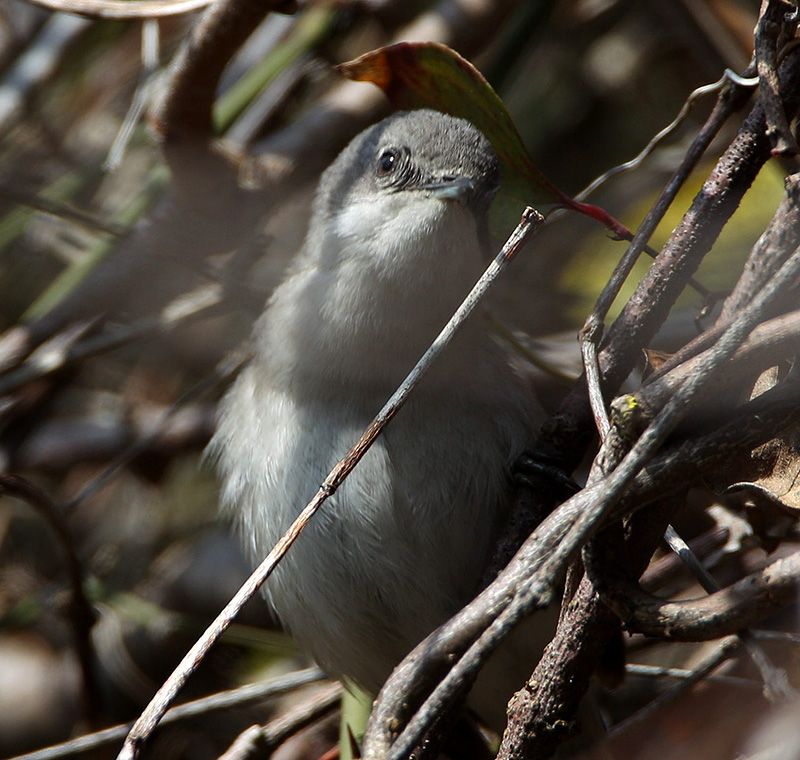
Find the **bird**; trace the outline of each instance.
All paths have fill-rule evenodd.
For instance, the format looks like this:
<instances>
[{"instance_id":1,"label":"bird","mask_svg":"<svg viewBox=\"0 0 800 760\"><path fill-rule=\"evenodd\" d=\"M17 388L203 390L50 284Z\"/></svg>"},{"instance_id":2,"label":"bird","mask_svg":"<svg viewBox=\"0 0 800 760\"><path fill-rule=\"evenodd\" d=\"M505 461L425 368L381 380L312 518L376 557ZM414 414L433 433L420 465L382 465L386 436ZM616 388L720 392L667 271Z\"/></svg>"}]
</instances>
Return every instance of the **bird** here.
<instances>
[{"instance_id":1,"label":"bird","mask_svg":"<svg viewBox=\"0 0 800 760\"><path fill-rule=\"evenodd\" d=\"M209 447L220 472L222 509L234 522L249 554L257 561L264 557L313 495L326 475L358 438L454 312L489 262L488 209L501 179L497 155L489 140L471 122L427 108L395 113L357 134L322 175L313 203L306 240L252 331L252 359L220 403L218 428ZM512 497L511 465L530 443L543 413L523 373L493 335L483 313L469 318L371 449L299 538L264 588L268 599L288 633L333 677L346 678L375 695L396 665L420 641L476 596ZM514 662L495 663L494 673L517 673L511 685L489 684L475 701L495 724L505 721L505 702L530 671L535 660L521 673ZM547 639L540 637L531 648L538 655Z\"/></svg>"}]
</instances>

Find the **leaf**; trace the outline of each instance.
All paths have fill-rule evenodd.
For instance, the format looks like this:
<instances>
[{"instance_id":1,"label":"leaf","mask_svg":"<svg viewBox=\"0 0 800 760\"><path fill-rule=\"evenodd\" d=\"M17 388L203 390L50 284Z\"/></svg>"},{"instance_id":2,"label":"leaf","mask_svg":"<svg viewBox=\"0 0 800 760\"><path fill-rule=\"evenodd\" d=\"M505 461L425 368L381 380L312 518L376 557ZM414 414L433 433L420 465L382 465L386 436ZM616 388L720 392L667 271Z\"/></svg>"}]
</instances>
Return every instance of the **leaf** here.
<instances>
[{"instance_id":1,"label":"leaf","mask_svg":"<svg viewBox=\"0 0 800 760\"><path fill-rule=\"evenodd\" d=\"M392 104L398 111L429 107L470 121L491 141L503 167L503 183L514 196L522 191L520 198L531 204L561 204L565 196L535 166L514 123L500 98L480 72L468 61L447 46L439 43L398 43L372 51L339 66L338 70L348 79L370 82L383 89Z\"/></svg>"},{"instance_id":2,"label":"leaf","mask_svg":"<svg viewBox=\"0 0 800 760\"><path fill-rule=\"evenodd\" d=\"M514 123L503 102L484 77L472 64L446 45L433 42L403 42L376 49L337 67L340 73L351 80L371 82L384 91L394 108L401 110L432 108L470 121L491 141L501 163L502 182L498 202L493 205L493 216L498 206L501 217L511 201L532 205L551 204L573 210L599 221L619 239L632 240L632 232L602 208L575 200L557 188L534 164ZM518 208L513 208L514 217L518 216Z\"/></svg>"}]
</instances>

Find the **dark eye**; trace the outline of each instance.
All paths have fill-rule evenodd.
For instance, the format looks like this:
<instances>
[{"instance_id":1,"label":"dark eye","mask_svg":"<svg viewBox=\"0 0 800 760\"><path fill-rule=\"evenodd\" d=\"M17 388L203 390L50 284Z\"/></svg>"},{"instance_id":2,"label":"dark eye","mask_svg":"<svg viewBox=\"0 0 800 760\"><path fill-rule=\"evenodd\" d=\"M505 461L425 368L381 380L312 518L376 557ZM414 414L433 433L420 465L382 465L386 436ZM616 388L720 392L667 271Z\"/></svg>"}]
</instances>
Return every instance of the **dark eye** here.
<instances>
[{"instance_id":1,"label":"dark eye","mask_svg":"<svg viewBox=\"0 0 800 760\"><path fill-rule=\"evenodd\" d=\"M385 149L379 154L377 165L377 175L381 177L391 174L397 167L399 163L399 153L394 149Z\"/></svg>"}]
</instances>

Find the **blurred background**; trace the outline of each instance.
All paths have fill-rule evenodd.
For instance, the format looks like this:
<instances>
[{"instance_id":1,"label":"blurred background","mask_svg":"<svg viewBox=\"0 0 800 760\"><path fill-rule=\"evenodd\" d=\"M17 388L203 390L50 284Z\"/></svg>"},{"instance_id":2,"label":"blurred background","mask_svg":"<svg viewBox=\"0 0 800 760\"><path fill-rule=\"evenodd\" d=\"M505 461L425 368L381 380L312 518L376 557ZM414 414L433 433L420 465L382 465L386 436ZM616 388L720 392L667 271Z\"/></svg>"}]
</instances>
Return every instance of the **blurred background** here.
<instances>
[{"instance_id":1,"label":"blurred background","mask_svg":"<svg viewBox=\"0 0 800 760\"><path fill-rule=\"evenodd\" d=\"M216 518L216 479L201 454L213 428L215 404L230 378L231 355L247 337L250 326L304 235L316 175L361 126L357 118L331 125L331 140L302 143L304 130L322 103L337 105L341 80L332 66L398 38L430 19L452 27L452 45L477 65L506 102L539 168L560 188L573 195L600 173L638 153L675 116L693 88L719 79L726 67L742 72L751 57L757 0L525 0L495 3L364 0L311 5L296 16L271 15L232 62L222 80L215 115L224 149L274 158L293 140L302 146L293 157L309 169L264 208L258 236L236 254L202 264L150 251L158 266L123 292L105 294L122 305L100 332L90 319L48 337L23 370L7 365L0 377L0 468L26 477L42 491L34 499L0 497L0 756L6 757L134 717L196 637L235 591L248 569L227 527ZM108 268L132 228L144 223L169 186L169 173L140 113L159 90L159 76L196 19L191 15L152 21L103 21L53 13L19 0L1 0L0 15L0 327L4 347L14 342L14 326L52 314L100 266ZM572 215L547 226L493 295L492 311L506 325L537 340L556 333L574 335L625 247L592 221ZM304 664L261 603L251 604L186 689L187 698L285 673ZM712 105L713 96L699 102L681 127L639 169L611 180L591 199L635 229ZM783 195L784 166L768 164L698 275L708 289L723 290L734 282L742 262ZM246 725L264 722L304 697L297 692L276 702L214 713L162 729L148 751L151 758L217 758ZM226 295L223 306L207 310L195 294L182 303L195 316L152 310L153 290L180 294L222 279ZM337 741L333 716L278 750L281 758L318 758ZM740 712L724 725L697 757L728 757L751 725ZM689 182L652 242L659 247L710 169L706 162ZM691 723L685 716L658 728L659 758L676 754ZM80 622L70 604L69 571L77 567L94 618ZM647 739L633 731L626 754L650 758ZM702 304L689 293L680 305L689 325ZM724 147L738 124L736 119L709 150L709 162ZM478 29L463 21L473 6L489 6ZM118 744L81 756L114 758ZM376 118L385 106L363 107L361 118ZM551 403L565 385L554 380ZM91 650L80 657L81 634Z\"/></svg>"}]
</instances>

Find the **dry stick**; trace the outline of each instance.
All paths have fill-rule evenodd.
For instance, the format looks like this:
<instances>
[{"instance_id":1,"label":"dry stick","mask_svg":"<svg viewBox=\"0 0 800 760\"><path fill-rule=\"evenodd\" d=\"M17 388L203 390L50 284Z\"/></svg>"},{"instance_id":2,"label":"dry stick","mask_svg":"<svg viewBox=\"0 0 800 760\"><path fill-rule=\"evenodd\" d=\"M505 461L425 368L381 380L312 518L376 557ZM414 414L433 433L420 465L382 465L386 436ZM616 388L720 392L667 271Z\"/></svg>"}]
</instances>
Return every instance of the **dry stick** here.
<instances>
[{"instance_id":1,"label":"dry stick","mask_svg":"<svg viewBox=\"0 0 800 760\"><path fill-rule=\"evenodd\" d=\"M308 701L299 705L295 709L263 726L253 726L242 733L217 760L247 760L267 757L270 752L296 733L334 711L340 702L343 689L340 684L335 684Z\"/></svg>"},{"instance_id":2,"label":"dry stick","mask_svg":"<svg viewBox=\"0 0 800 760\"><path fill-rule=\"evenodd\" d=\"M174 142L187 139L209 141L205 147L210 152L213 135L213 106L216 96L216 88L226 64L270 11L294 10L293 0L222 0L209 8L195 25L181 47L172 64L172 72L167 93L157 115L165 141L165 152L168 158Z\"/></svg>"},{"instance_id":3,"label":"dry stick","mask_svg":"<svg viewBox=\"0 0 800 760\"><path fill-rule=\"evenodd\" d=\"M696 678L696 670L691 670L684 668L667 667L642 664L627 663L625 667L626 674L634 676L653 678L667 678L682 681ZM723 675L706 675L705 680L709 682L741 687L760 689L762 686L760 682L751 678Z\"/></svg>"},{"instance_id":4,"label":"dry stick","mask_svg":"<svg viewBox=\"0 0 800 760\"><path fill-rule=\"evenodd\" d=\"M750 657L760 672L764 685L764 693L767 699L774 702L781 701L789 701L799 695L791 686L785 671L774 666L763 649L750 631L745 629L737 634L739 639L743 644ZM710 595L720 590L719 585L694 554L686 542L682 539L673 526L669 525L665 533L665 539L670 547L683 561L695 576L705 591Z\"/></svg>"},{"instance_id":5,"label":"dry stick","mask_svg":"<svg viewBox=\"0 0 800 760\"><path fill-rule=\"evenodd\" d=\"M317 668L310 668L269 679L261 683L255 683L224 691L184 703L171 709L164 715L161 724L166 725L220 710L246 706L278 696L324 679L325 675ZM11 758L9 760L59 760L85 752L92 751L122 741L130 729L132 724L128 723L114 726L52 746Z\"/></svg>"},{"instance_id":6,"label":"dry stick","mask_svg":"<svg viewBox=\"0 0 800 760\"><path fill-rule=\"evenodd\" d=\"M716 340L734 315L749 302L753 296L774 273L800 241L800 174L794 174L785 179L786 195L773 216L767 228L752 248L739 280L723 304L721 313L715 324L670 356L645 382L645 387L657 381L660 377L704 350Z\"/></svg>"},{"instance_id":7,"label":"dry stick","mask_svg":"<svg viewBox=\"0 0 800 760\"><path fill-rule=\"evenodd\" d=\"M94 664L95 659L91 636L91 631L95 617L93 609L84 592L82 565L73 544L74 540L59 508L42 489L22 477L11 475L0 475L0 493L10 494L24 501L35 509L49 525L65 555L70 592L70 598L68 607L82 679L84 709L90 722L95 722L98 703L97 683Z\"/></svg>"},{"instance_id":8,"label":"dry stick","mask_svg":"<svg viewBox=\"0 0 800 760\"><path fill-rule=\"evenodd\" d=\"M127 112L103 163L103 170L108 172L115 171L121 164L131 138L137 125L155 90L160 54L160 31L159 22L153 19L145 19L142 24L141 35L141 67L136 87Z\"/></svg>"},{"instance_id":9,"label":"dry stick","mask_svg":"<svg viewBox=\"0 0 800 760\"><path fill-rule=\"evenodd\" d=\"M51 10L94 18L113 20L161 18L189 13L203 9L215 0L27 0L31 3Z\"/></svg>"},{"instance_id":10,"label":"dry stick","mask_svg":"<svg viewBox=\"0 0 800 760\"><path fill-rule=\"evenodd\" d=\"M0 185L0 195L20 205L24 205L41 212L76 223L89 229L117 236L125 234L127 228L109 222L99 217L63 202L50 199L4 183Z\"/></svg>"},{"instance_id":11,"label":"dry stick","mask_svg":"<svg viewBox=\"0 0 800 760\"><path fill-rule=\"evenodd\" d=\"M584 558L587 572L592 578L592 582L605 603L619 616L630 630L656 638L680 641L705 641L736 633L758 622L782 605L796 600L800 579L800 551L775 561L759 571L746 576L730 586L706 597L679 601L665 600L645 592L629 577L617 567L616 559L596 550Z\"/></svg>"},{"instance_id":12,"label":"dry stick","mask_svg":"<svg viewBox=\"0 0 800 760\"><path fill-rule=\"evenodd\" d=\"M577 705L602 654L607 610L588 581L584 580L573 602L568 605L564 614L568 619L559 629L553 642L546 650L527 687L517 693L509 705L509 726L504 736L498 760L523 757L547 757L567 733ZM800 419L797 395L775 390L746 405L745 411L739 413L722 428L667 451L648 463L647 470L640 473L622 501L618 504L609 520L616 520L654 501L662 501L702 477L704 471L710 471L729 458L731 451L747 450L776 436L784 425L789 426ZM669 558L681 562L674 554ZM617 552L613 561L620 562ZM632 573L638 574L639 566Z\"/></svg>"},{"instance_id":13,"label":"dry stick","mask_svg":"<svg viewBox=\"0 0 800 760\"><path fill-rule=\"evenodd\" d=\"M791 252L800 242L800 172L787 176L784 181L785 195L764 233L760 237L753 247L740 277L734 288L724 302L718 323L727 323L752 297L777 270Z\"/></svg>"},{"instance_id":14,"label":"dry stick","mask_svg":"<svg viewBox=\"0 0 800 760\"><path fill-rule=\"evenodd\" d=\"M627 250L616 266L580 333L581 353L593 379L602 375L612 392L631 369L638 351L628 350L628 343L640 343L646 341L664 319L652 318L646 320L649 324L642 331L643 324L631 325L631 316L635 321L637 316L626 309L617 321L628 338L622 345L622 352L616 346L612 355L606 350L604 373L600 368L601 361L596 351L604 332L604 321L613 302L651 236L671 205L680 189L724 123L749 94L745 88L733 84L721 92L710 115L692 142L683 159L633 237ZM582 420L584 403L584 386L580 383L567 398L559 411L562 421L574 417ZM600 409L604 407L601 389L598 382L588 387L591 412L596 420L602 420ZM687 273L679 282L687 282L692 273ZM642 289L650 286L642 284L635 295ZM698 247L696 241L689 249ZM595 422L598 429L603 424ZM573 427L581 423L571 422Z\"/></svg>"},{"instance_id":15,"label":"dry stick","mask_svg":"<svg viewBox=\"0 0 800 760\"><path fill-rule=\"evenodd\" d=\"M663 248L658 259L642 280L620 316L611 327L600 360L605 381L614 389L630 371L630 364L619 359L637 353L650 339L656 326L662 323L675 300L683 289L687 278L694 272L751 184L761 167L770 157L769 142L764 133L765 121L763 104L759 100L745 119L735 138L725 151L673 234ZM788 113L795 114L800 104L800 56L796 50L784 58L781 70Z\"/></svg>"},{"instance_id":16,"label":"dry stick","mask_svg":"<svg viewBox=\"0 0 800 760\"><path fill-rule=\"evenodd\" d=\"M674 577L684 566L681 560L676 554L665 554L651 563L640 578L641 585L648 589L656 589L671 581ZM717 552L725 546L729 539L730 531L727 527L716 527L690 540L689 545L694 555L701 559Z\"/></svg>"},{"instance_id":17,"label":"dry stick","mask_svg":"<svg viewBox=\"0 0 800 760\"><path fill-rule=\"evenodd\" d=\"M792 28L786 30L791 39L797 21L789 21L786 14L793 8L784 0L767 0L755 29L755 51L760 87L764 104L767 124L767 134L772 144L773 155L792 156L797 154L798 146L790 128L782 100L777 69L778 51L778 40L785 26Z\"/></svg>"},{"instance_id":18,"label":"dry stick","mask_svg":"<svg viewBox=\"0 0 800 760\"><path fill-rule=\"evenodd\" d=\"M800 310L795 310L766 321L757 326L732 357L725 377L720 379L719 386L714 389L715 397L709 401L706 413L712 413L721 406L720 399L727 401L724 393L745 377L756 375L800 351ZM665 373L658 376L656 380L643 386L628 398L634 398L639 420L651 418L700 363L701 359L710 349L697 354ZM715 331L720 333L722 327Z\"/></svg>"},{"instance_id":19,"label":"dry stick","mask_svg":"<svg viewBox=\"0 0 800 760\"><path fill-rule=\"evenodd\" d=\"M708 676L735 653L739 643L735 637L731 637L722 642L720 646L693 669L689 677L665 692L641 709L612 728L610 732L611 736L617 736L633 725L648 719L658 711Z\"/></svg>"},{"instance_id":20,"label":"dry stick","mask_svg":"<svg viewBox=\"0 0 800 760\"><path fill-rule=\"evenodd\" d=\"M721 78L716 82L701 86L691 92L673 121L653 136L644 148L633 158L606 171L574 196L574 200L583 201L592 193L615 176L638 168L654 150L672 134L686 119L696 101L711 93L720 91L728 81L741 88L753 88L758 85L759 81L757 77L751 77L741 76L729 69L725 69Z\"/></svg>"},{"instance_id":21,"label":"dry stick","mask_svg":"<svg viewBox=\"0 0 800 760\"><path fill-rule=\"evenodd\" d=\"M215 371L186 390L168 409L150 431L132 443L124 450L66 504L65 509L72 510L104 487L127 465L148 449L147 448L161 436L170 420L182 409L202 395L216 388L235 377L250 358L247 354L236 353L220 362Z\"/></svg>"},{"instance_id":22,"label":"dry stick","mask_svg":"<svg viewBox=\"0 0 800 760\"><path fill-rule=\"evenodd\" d=\"M751 89L758 85L758 78L741 76L729 69L725 69L724 73L717 82L701 86L691 92L673 121L657 133L634 158L613 167L595 179L581 191L574 196L574 200L582 202L592 193L613 177L636 168L642 164L650 154L680 126L688 116L696 100L711 93L720 91L729 82L743 89ZM702 296L706 298L711 294L700 284L692 278L687 283ZM659 253L650 247L645 240L640 250L655 258ZM602 419L597 413L597 400L590 397L596 422ZM557 210L549 216L553 220L566 211ZM584 365L590 366L587 361L588 356L584 355ZM629 248L633 246L635 238L631 238Z\"/></svg>"},{"instance_id":23,"label":"dry stick","mask_svg":"<svg viewBox=\"0 0 800 760\"><path fill-rule=\"evenodd\" d=\"M531 235L544 221L542 216L532 208L526 208L519 224L509 237L502 249L440 333L400 386L370 424L362 436L330 472L315 495L305 507L273 549L185 656L172 674L159 690L133 727L119 756L120 760L132 760L137 757L141 747L158 723L169 705L208 651L229 625L244 605L267 579L316 512L338 488L398 411L433 362L452 339L457 329L472 312L503 269L514 257Z\"/></svg>"},{"instance_id":24,"label":"dry stick","mask_svg":"<svg viewBox=\"0 0 800 760\"><path fill-rule=\"evenodd\" d=\"M559 577L574 554L598 528L634 478L684 417L701 392L724 368L725 364L761 318L765 309L800 276L800 249L798 249L740 315L730 325L696 371L677 391L615 469L603 480L589 486L564 504L583 502L589 498L596 498L592 506L580 512L564 539L552 551L523 587L517 589L513 599L463 655L425 701L392 746L389 758L400 760L418 743L435 718L460 692L463 682L473 677L482 664L523 617L548 602L552 592L553 579ZM365 753L366 760L376 760L381 755ZM603 450L594 462L602 461Z\"/></svg>"},{"instance_id":25,"label":"dry stick","mask_svg":"<svg viewBox=\"0 0 800 760\"><path fill-rule=\"evenodd\" d=\"M156 334L162 334L193 320L217 314L222 303L221 297L217 292L205 291L187 299L186 295L169 304L158 317L143 319L117 329L69 345L63 350L45 351L37 350L24 364L5 374L0 375L0 396L4 396L30 383L47 377L87 358L127 345L132 342Z\"/></svg>"}]
</instances>

